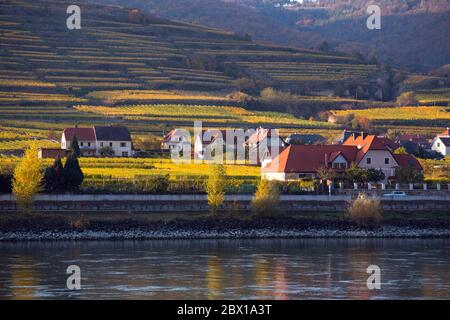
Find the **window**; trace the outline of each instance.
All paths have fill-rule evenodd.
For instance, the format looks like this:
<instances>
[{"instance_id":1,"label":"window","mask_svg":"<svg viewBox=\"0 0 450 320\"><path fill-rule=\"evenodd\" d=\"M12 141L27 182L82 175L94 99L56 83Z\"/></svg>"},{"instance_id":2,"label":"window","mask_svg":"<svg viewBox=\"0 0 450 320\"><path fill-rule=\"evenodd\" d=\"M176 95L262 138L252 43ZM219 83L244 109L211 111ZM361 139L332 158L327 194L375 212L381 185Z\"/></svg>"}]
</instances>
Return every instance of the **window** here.
<instances>
[{"instance_id":1,"label":"window","mask_svg":"<svg viewBox=\"0 0 450 320\"><path fill-rule=\"evenodd\" d=\"M440 143L438 141L437 143L437 147L440 147Z\"/></svg>"},{"instance_id":2,"label":"window","mask_svg":"<svg viewBox=\"0 0 450 320\"><path fill-rule=\"evenodd\" d=\"M369 164L371 164L371 158L370 157L366 159L366 163Z\"/></svg>"},{"instance_id":3,"label":"window","mask_svg":"<svg viewBox=\"0 0 450 320\"><path fill-rule=\"evenodd\" d=\"M109 146L112 147L113 145L112 141L111 143L110 141Z\"/></svg>"},{"instance_id":4,"label":"window","mask_svg":"<svg viewBox=\"0 0 450 320\"><path fill-rule=\"evenodd\" d=\"M91 145L91 142L88 142L88 147L92 146Z\"/></svg>"},{"instance_id":5,"label":"window","mask_svg":"<svg viewBox=\"0 0 450 320\"><path fill-rule=\"evenodd\" d=\"M122 152L122 156L124 157L128 157L128 152Z\"/></svg>"},{"instance_id":6,"label":"window","mask_svg":"<svg viewBox=\"0 0 450 320\"><path fill-rule=\"evenodd\" d=\"M103 141L102 143L101 141L100 146L103 147L104 145Z\"/></svg>"},{"instance_id":7,"label":"window","mask_svg":"<svg viewBox=\"0 0 450 320\"><path fill-rule=\"evenodd\" d=\"M126 147L126 143L125 142L121 142L120 145L120 147Z\"/></svg>"},{"instance_id":8,"label":"window","mask_svg":"<svg viewBox=\"0 0 450 320\"><path fill-rule=\"evenodd\" d=\"M84 142L80 142L80 146L84 146Z\"/></svg>"},{"instance_id":9,"label":"window","mask_svg":"<svg viewBox=\"0 0 450 320\"><path fill-rule=\"evenodd\" d=\"M333 163L332 166L333 169L345 169L347 168L347 164L345 163Z\"/></svg>"},{"instance_id":10,"label":"window","mask_svg":"<svg viewBox=\"0 0 450 320\"><path fill-rule=\"evenodd\" d=\"M385 164L390 164L390 159L389 158L385 158L384 160Z\"/></svg>"}]
</instances>

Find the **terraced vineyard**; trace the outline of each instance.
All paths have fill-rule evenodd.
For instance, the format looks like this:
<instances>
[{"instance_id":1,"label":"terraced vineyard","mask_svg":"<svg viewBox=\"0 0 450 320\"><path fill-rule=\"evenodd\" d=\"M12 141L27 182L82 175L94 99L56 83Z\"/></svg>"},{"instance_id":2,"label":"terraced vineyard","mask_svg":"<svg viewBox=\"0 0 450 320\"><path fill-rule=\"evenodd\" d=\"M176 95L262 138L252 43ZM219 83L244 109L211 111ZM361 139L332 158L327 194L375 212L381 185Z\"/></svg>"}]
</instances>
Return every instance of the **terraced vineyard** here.
<instances>
[{"instance_id":1,"label":"terraced vineyard","mask_svg":"<svg viewBox=\"0 0 450 320\"><path fill-rule=\"evenodd\" d=\"M281 127L286 134L307 129L321 131L335 126L322 122L303 120L286 114L245 110L225 96L233 89L233 81L240 77L256 75L282 84L295 81L284 77L294 77L299 81L315 77L324 81L349 79L358 76L365 78L377 69L375 65L362 65L352 58L307 50L298 50L252 42L234 34L193 24L175 22L144 15L138 11L114 6L100 6L78 1L82 11L82 26L80 30L67 30L66 25L66 8L72 2L64 0L8 0L0 2L0 153L17 154L32 141L39 140L42 146L56 146L61 129L75 125L86 126L120 123L129 127L134 137L158 139L175 125L191 126L194 120L203 120L206 126L224 127L237 125L254 126L264 125ZM318 97L304 97L308 100Z\"/></svg>"},{"instance_id":2,"label":"terraced vineyard","mask_svg":"<svg viewBox=\"0 0 450 320\"><path fill-rule=\"evenodd\" d=\"M337 84L348 82L368 83L379 70L377 65L366 63L351 57L305 49L295 49L254 42L232 33L193 24L170 21L143 14L139 11L115 6L92 5L82 0L76 1L82 11L82 25L80 30L67 30L66 25L66 7L74 3L67 0L5 0L0 2L0 154L8 155L0 163L6 165L10 159L13 163L26 146L37 140L42 147L57 147L61 132L65 127L117 124L126 125L131 131L136 146L144 140L151 140L156 149L164 133L176 126L190 128L195 120L202 120L205 128L253 127L262 126L280 128L283 136L293 133L323 134L331 141L341 130L340 126L321 121L299 119L287 113L247 110L239 103L229 98L228 93L238 89L237 80L244 78L267 83L279 90L308 88L300 99L306 103L317 100L331 105L358 104L353 98L338 98L329 94ZM339 111L343 114L349 112L373 119L378 126L388 126L393 123L406 128L414 128L413 132L430 131L449 123L448 112L442 108L436 109L392 110L386 109ZM116 179L166 172L176 175L204 173L205 167L193 167L186 170L170 166L162 160L161 164L130 159L127 163L129 176L123 177L123 164L118 162L95 165L83 160L87 176L112 175ZM448 99L448 91L428 91L418 92L420 101L439 101ZM242 176L256 176L255 172L249 172L242 166Z\"/></svg>"},{"instance_id":3,"label":"terraced vineyard","mask_svg":"<svg viewBox=\"0 0 450 320\"><path fill-rule=\"evenodd\" d=\"M444 104L442 103L450 104L450 88L448 87L443 87L445 88L429 89L423 89L415 91L417 100L421 103L432 104Z\"/></svg>"},{"instance_id":4,"label":"terraced vineyard","mask_svg":"<svg viewBox=\"0 0 450 320\"><path fill-rule=\"evenodd\" d=\"M237 126L260 125L271 125L297 127L326 128L331 128L335 126L327 123L315 121L298 119L291 115L275 112L249 111L241 107L219 106L210 105L206 106L198 105L164 104L162 105L135 105L120 107L93 106L85 105L75 106L76 110L86 113L91 113L103 115L109 117L119 117L126 120L134 120L151 122L182 123L191 124L195 121L202 121L209 125L214 124L225 124Z\"/></svg>"},{"instance_id":5,"label":"terraced vineyard","mask_svg":"<svg viewBox=\"0 0 450 320\"><path fill-rule=\"evenodd\" d=\"M327 54L309 50L298 50L249 42L233 34L192 24L179 23L146 16L123 8L97 6L81 2L83 17L81 30L68 30L65 25L67 1L48 1L6 0L0 6L1 13L0 38L0 88L54 88L61 91L82 92L110 89L167 88L177 88L228 89L235 77L227 74L227 68L237 67L250 73L259 72L272 79L284 81L320 79L324 81L342 80L353 77L365 78L377 69L375 65L362 65L352 58Z\"/></svg>"},{"instance_id":6,"label":"terraced vineyard","mask_svg":"<svg viewBox=\"0 0 450 320\"><path fill-rule=\"evenodd\" d=\"M450 113L446 107L440 107L423 106L419 107L406 107L384 108L374 108L362 110L336 110L332 112L340 117L351 113L357 116L362 116L374 121L379 124L402 125L407 125L416 126L421 125L425 127L427 126L444 127L450 125Z\"/></svg>"}]
</instances>

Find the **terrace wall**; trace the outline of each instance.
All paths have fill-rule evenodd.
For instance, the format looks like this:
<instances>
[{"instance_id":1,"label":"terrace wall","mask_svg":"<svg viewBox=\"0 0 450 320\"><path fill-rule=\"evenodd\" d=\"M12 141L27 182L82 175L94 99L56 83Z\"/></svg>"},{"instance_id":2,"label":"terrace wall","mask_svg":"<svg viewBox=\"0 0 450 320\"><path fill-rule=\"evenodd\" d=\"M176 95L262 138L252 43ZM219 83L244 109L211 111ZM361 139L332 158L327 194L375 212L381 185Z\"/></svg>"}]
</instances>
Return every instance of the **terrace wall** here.
<instances>
[{"instance_id":1,"label":"terrace wall","mask_svg":"<svg viewBox=\"0 0 450 320\"><path fill-rule=\"evenodd\" d=\"M206 195L85 195L74 195L38 195L35 199L35 211L40 212L151 212L200 212L209 210ZM349 195L320 196L300 195L282 195L279 206L282 211L320 211L324 212L337 211L343 211L353 197ZM419 195L408 196L404 198L382 200L383 209L387 211L433 211L450 212L450 194L435 196L429 195L425 196ZM239 210L246 211L251 209L251 195L227 195L224 206L224 210ZM9 195L0 195L0 212L12 212L19 211L13 196Z\"/></svg>"}]
</instances>

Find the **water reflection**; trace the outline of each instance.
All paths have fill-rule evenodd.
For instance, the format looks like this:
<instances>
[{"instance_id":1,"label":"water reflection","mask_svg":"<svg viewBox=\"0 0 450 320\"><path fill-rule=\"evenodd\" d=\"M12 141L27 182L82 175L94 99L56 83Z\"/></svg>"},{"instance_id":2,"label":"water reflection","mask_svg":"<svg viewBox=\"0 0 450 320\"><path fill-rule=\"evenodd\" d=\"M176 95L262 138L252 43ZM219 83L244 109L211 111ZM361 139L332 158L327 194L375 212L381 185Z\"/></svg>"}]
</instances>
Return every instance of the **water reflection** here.
<instances>
[{"instance_id":1,"label":"water reflection","mask_svg":"<svg viewBox=\"0 0 450 320\"><path fill-rule=\"evenodd\" d=\"M258 240L178 241L138 241L31 243L24 242L0 244L0 298L19 299L39 299L54 298L87 299L117 298L142 299L281 299L335 298L354 299L409 298L450 298L450 240L337 240L311 239L307 240ZM82 291L70 291L66 289L66 267L72 264L80 265L82 272ZM372 264L380 266L382 273L382 290L368 290L366 286L367 277L366 268Z\"/></svg>"}]
</instances>

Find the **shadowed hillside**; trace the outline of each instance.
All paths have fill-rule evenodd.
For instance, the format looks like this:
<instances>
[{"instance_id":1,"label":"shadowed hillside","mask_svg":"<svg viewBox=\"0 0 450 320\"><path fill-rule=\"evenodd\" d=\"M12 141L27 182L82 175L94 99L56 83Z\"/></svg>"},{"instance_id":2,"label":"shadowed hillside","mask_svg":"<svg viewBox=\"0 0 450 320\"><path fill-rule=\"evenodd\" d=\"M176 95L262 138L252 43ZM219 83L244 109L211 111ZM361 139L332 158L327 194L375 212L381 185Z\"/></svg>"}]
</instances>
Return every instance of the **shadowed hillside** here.
<instances>
[{"instance_id":1,"label":"shadowed hillside","mask_svg":"<svg viewBox=\"0 0 450 320\"><path fill-rule=\"evenodd\" d=\"M382 31L373 31L366 29L367 6L375 2L368 0L320 0L294 4L286 0L173 0L169 2L152 0L93 0L97 2L125 4L135 6L164 17L185 21L194 21L206 25L220 28L242 34L248 34L257 39L303 48L318 47L326 40L332 48L346 53L361 52L370 56L375 55L380 62L393 64L393 66L421 72L428 71L450 62L450 33L450 2L446 0L380 0L375 3L381 7L382 21ZM280 6L289 2L287 7Z\"/></svg>"}]
</instances>

